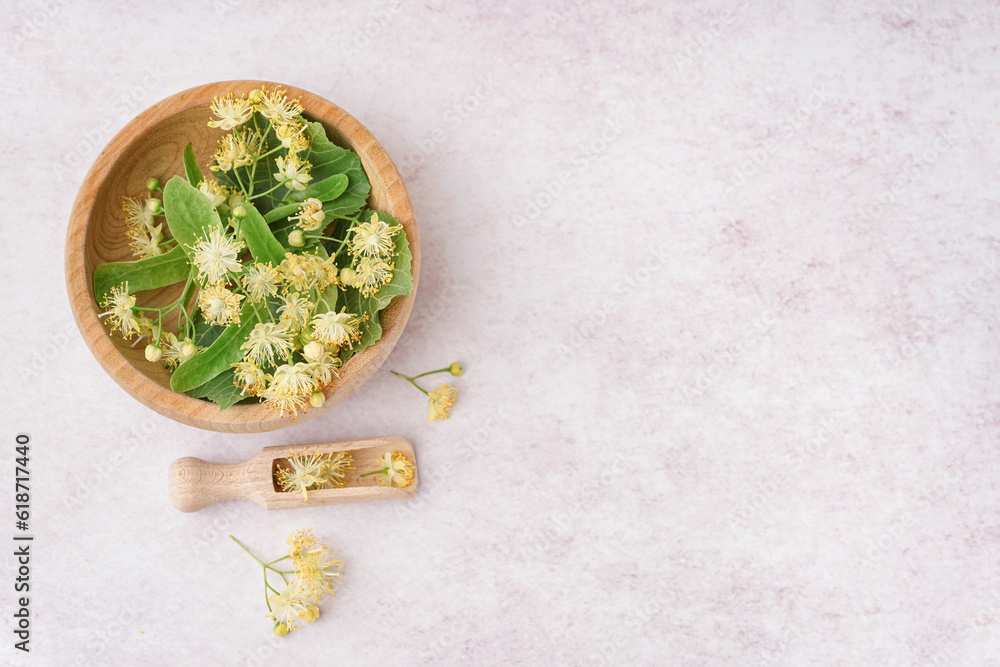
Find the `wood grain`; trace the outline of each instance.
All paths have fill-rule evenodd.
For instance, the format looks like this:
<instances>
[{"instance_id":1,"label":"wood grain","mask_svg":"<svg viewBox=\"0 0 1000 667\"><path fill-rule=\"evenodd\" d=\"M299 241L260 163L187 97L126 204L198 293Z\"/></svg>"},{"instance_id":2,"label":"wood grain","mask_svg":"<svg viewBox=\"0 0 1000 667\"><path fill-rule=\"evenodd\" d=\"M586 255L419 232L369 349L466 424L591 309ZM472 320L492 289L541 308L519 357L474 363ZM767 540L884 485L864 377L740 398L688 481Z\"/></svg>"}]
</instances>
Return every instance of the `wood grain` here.
<instances>
[{"instance_id":1,"label":"wood grain","mask_svg":"<svg viewBox=\"0 0 1000 667\"><path fill-rule=\"evenodd\" d=\"M413 289L408 297L396 297L381 314L382 337L373 345L350 359L340 370L340 377L326 391L326 404L295 417L281 417L265 405L237 405L220 412L215 404L170 391L169 374L162 365L145 361L142 342L134 348L118 336L110 336L99 318L92 285L94 268L104 262L133 260L125 233L125 216L121 209L121 197L144 194L146 179L152 176L164 182L174 175L183 174L182 149L189 140L204 172L223 132L207 127L212 99L232 92L241 96L262 85L273 88L280 84L243 80L207 84L178 93L150 107L122 129L99 155L80 188L72 210L66 238L65 271L70 304L82 336L100 364L116 382L138 400L164 416L195 427L223 432L250 433L275 430L316 417L346 398L376 372L399 338L412 308L419 280L420 246L418 230L409 193L396 166L371 133L354 118L329 101L301 89L285 86L289 97L299 99L308 118L322 123L331 141L358 153L372 185L368 206L391 213L403 227L411 249ZM139 293L141 305L163 306L179 295L180 285Z\"/></svg>"},{"instance_id":2,"label":"wood grain","mask_svg":"<svg viewBox=\"0 0 1000 667\"><path fill-rule=\"evenodd\" d=\"M181 458L171 464L168 477L170 503L181 512L193 512L220 501L232 499L245 499L253 501L269 510L409 498L415 494L419 485L415 454L411 442L398 436L371 439L322 443L307 445L267 447L246 462L231 464L219 464L192 457ZM354 458L354 469L345 481L345 488L308 491L308 500L303 500L300 494L281 491L274 478L275 465L285 465L288 456L348 451ZM375 461L388 452L400 452L414 463L413 480L404 488L380 486L375 476L359 477L363 473L379 468Z\"/></svg>"}]
</instances>

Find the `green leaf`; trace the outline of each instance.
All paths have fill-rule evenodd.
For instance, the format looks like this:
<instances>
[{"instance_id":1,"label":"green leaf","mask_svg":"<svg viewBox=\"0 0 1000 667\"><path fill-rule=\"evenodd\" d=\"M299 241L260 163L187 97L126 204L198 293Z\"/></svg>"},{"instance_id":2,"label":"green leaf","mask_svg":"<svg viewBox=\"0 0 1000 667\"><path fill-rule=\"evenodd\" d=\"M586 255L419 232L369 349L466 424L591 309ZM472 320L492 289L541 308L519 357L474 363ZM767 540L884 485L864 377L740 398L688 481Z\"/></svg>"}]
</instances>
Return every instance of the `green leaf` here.
<instances>
[{"instance_id":1,"label":"green leaf","mask_svg":"<svg viewBox=\"0 0 1000 667\"><path fill-rule=\"evenodd\" d=\"M189 142L185 147L183 151L183 161L187 178L189 182L192 186L196 186L205 179L197 163L193 151L192 144Z\"/></svg>"},{"instance_id":2,"label":"green leaf","mask_svg":"<svg viewBox=\"0 0 1000 667\"><path fill-rule=\"evenodd\" d=\"M210 324L199 316L195 323L195 331L193 339L198 346L204 348L209 347L225 331L227 327L222 325Z\"/></svg>"},{"instance_id":3,"label":"green leaf","mask_svg":"<svg viewBox=\"0 0 1000 667\"><path fill-rule=\"evenodd\" d=\"M175 392L186 392L204 384L224 371L243 358L243 352L239 347L245 342L254 326L259 322L259 315L254 305L246 302L241 310L240 325L232 324L206 349L187 361L181 363L171 376L170 385Z\"/></svg>"},{"instance_id":4,"label":"green leaf","mask_svg":"<svg viewBox=\"0 0 1000 667\"><path fill-rule=\"evenodd\" d=\"M352 151L340 147L329 141L321 124L316 122L307 122L307 133L310 139L310 148L307 159L312 164L311 174L314 180L322 180L337 174L345 174L349 181L346 190L334 200L326 204L323 209L328 216L339 217L354 214L364 206L371 188L369 180L362 167L360 157Z\"/></svg>"},{"instance_id":5,"label":"green leaf","mask_svg":"<svg viewBox=\"0 0 1000 667\"><path fill-rule=\"evenodd\" d=\"M211 401L219 405L220 411L230 407L246 397L235 384L235 369L231 367L224 371L204 384L186 392L190 396Z\"/></svg>"},{"instance_id":6,"label":"green leaf","mask_svg":"<svg viewBox=\"0 0 1000 667\"><path fill-rule=\"evenodd\" d=\"M375 294L366 298L356 288L347 288L344 294L347 311L360 316L367 314L369 318L362 326L363 332L361 338L348 353L352 356L378 341L382 334L379 313L396 297L409 295L412 289L411 268L412 257L405 232L401 230L395 234L395 268L392 280L386 284ZM392 225L399 224L393 217L378 211L378 218ZM366 210L365 215L370 217L370 212Z\"/></svg>"},{"instance_id":7,"label":"green leaf","mask_svg":"<svg viewBox=\"0 0 1000 667\"><path fill-rule=\"evenodd\" d=\"M94 270L94 295L98 301L114 287L128 281L130 293L162 287L186 280L191 269L183 249L178 246L161 255L130 262L113 262L102 264Z\"/></svg>"},{"instance_id":8,"label":"green leaf","mask_svg":"<svg viewBox=\"0 0 1000 667\"><path fill-rule=\"evenodd\" d=\"M205 236L206 230L215 227L221 227L220 217L206 196L185 180L178 176L174 176L163 189L163 205L170 232L190 257L193 253L189 246L195 245L199 239Z\"/></svg>"},{"instance_id":9,"label":"green leaf","mask_svg":"<svg viewBox=\"0 0 1000 667\"><path fill-rule=\"evenodd\" d=\"M297 212L302 205L299 203L294 203L275 207L264 216L265 222L272 223L287 217Z\"/></svg>"},{"instance_id":10,"label":"green leaf","mask_svg":"<svg viewBox=\"0 0 1000 667\"><path fill-rule=\"evenodd\" d=\"M304 201L309 198L315 198L324 202L336 200L347 189L350 180L346 173L339 173L319 181L315 180L307 186L304 190L293 192L290 197L297 201Z\"/></svg>"},{"instance_id":11,"label":"green leaf","mask_svg":"<svg viewBox=\"0 0 1000 667\"><path fill-rule=\"evenodd\" d=\"M252 255L257 262L268 263L276 267L284 259L285 249L278 241L270 229L265 219L250 202L243 203L247 213L240 223L240 231Z\"/></svg>"}]
</instances>

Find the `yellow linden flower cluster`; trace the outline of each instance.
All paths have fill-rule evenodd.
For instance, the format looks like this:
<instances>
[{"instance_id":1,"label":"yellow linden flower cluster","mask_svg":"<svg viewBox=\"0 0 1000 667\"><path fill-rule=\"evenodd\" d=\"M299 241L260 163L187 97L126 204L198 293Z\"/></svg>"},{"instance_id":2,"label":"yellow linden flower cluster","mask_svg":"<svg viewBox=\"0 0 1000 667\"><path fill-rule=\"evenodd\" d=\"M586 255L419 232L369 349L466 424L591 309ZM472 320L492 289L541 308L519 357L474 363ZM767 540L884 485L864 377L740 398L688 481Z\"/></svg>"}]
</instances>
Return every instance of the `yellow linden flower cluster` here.
<instances>
[{"instance_id":1,"label":"yellow linden flower cluster","mask_svg":"<svg viewBox=\"0 0 1000 667\"><path fill-rule=\"evenodd\" d=\"M278 465L275 477L283 491L288 492L302 493L303 500L308 500L308 490L343 488L352 469L353 457L348 452L335 452L323 454L311 454L288 457L289 468Z\"/></svg>"},{"instance_id":2,"label":"yellow linden flower cluster","mask_svg":"<svg viewBox=\"0 0 1000 667\"><path fill-rule=\"evenodd\" d=\"M300 114L304 109L297 101L289 100L281 88L270 91L263 88L254 90L246 97L237 97L232 94L214 100L211 109L215 117L208 125L231 133L226 135L220 140L211 170L229 172L235 168L254 164L263 157L271 153L264 137L266 130L244 127L253 117L255 111L267 120L287 154L275 158L276 173L274 177L280 185L295 191L303 191L312 179L310 163L300 158L298 154L309 149L309 142L305 134L305 125Z\"/></svg>"},{"instance_id":3,"label":"yellow linden flower cluster","mask_svg":"<svg viewBox=\"0 0 1000 667\"><path fill-rule=\"evenodd\" d=\"M394 371L390 371L395 375L404 379L428 397L428 412L430 421L450 419L451 415L449 410L457 401L457 389L446 383L434 390L429 392L416 383L416 379L436 373L448 372L454 376L459 376L465 371L460 363L456 362L447 367L427 372L411 377Z\"/></svg>"},{"instance_id":4,"label":"yellow linden flower cluster","mask_svg":"<svg viewBox=\"0 0 1000 667\"><path fill-rule=\"evenodd\" d=\"M162 246L164 242L162 222L157 225L155 216L162 211L162 203L156 197L150 197L143 201L138 198L124 197L122 209L125 213L127 227L126 234L130 240L130 246L134 254L143 259L159 255L164 252Z\"/></svg>"},{"instance_id":5,"label":"yellow linden flower cluster","mask_svg":"<svg viewBox=\"0 0 1000 667\"><path fill-rule=\"evenodd\" d=\"M335 587L343 583L344 562L334 558L335 554L328 547L317 540L310 530L297 530L288 535L288 554L267 564L254 555L234 537L229 537L264 568L266 601L269 611L268 616L274 623L273 631L275 635L282 636L316 620L320 614L319 606L323 603L326 596L336 596ZM267 576L269 570L280 575L283 585L280 590L271 586ZM294 571L279 569L274 565L290 559ZM286 575L293 575L289 582Z\"/></svg>"},{"instance_id":6,"label":"yellow linden flower cluster","mask_svg":"<svg viewBox=\"0 0 1000 667\"><path fill-rule=\"evenodd\" d=\"M349 452L333 452L324 454L310 453L287 457L288 467L278 464L274 475L275 480L284 492L293 493L301 493L304 501L308 499L308 492L313 490L344 488L353 470L352 466L354 459ZM378 474L378 481L384 486L406 487L412 482L415 466L402 452L387 452L376 461L376 469L359 475L359 478Z\"/></svg>"},{"instance_id":7,"label":"yellow linden flower cluster","mask_svg":"<svg viewBox=\"0 0 1000 667\"><path fill-rule=\"evenodd\" d=\"M361 335L360 325L365 319L343 309L339 312L329 309L329 300L336 298L327 291L341 286L335 258L308 253L296 254L289 252L278 267L260 263L253 263L241 268L241 282L244 293L252 304L275 297L280 299L276 318L256 324L241 347L245 357L234 365L236 372L235 380L244 395L258 396L282 414L289 412L295 415L309 405L320 408L325 402L324 389L333 383L341 362L338 354L342 348L351 348ZM302 360L293 364L293 354L301 352ZM212 314L205 312L206 319Z\"/></svg>"}]
</instances>

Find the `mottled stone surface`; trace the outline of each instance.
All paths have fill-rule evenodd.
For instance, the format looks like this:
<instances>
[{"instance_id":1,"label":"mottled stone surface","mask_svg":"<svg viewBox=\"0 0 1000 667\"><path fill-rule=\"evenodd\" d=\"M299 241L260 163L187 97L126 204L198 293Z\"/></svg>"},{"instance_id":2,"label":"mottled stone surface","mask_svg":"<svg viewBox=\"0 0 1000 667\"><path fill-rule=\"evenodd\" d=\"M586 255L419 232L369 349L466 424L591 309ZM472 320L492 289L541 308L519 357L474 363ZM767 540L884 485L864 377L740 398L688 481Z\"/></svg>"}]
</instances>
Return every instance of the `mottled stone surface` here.
<instances>
[{"instance_id":1,"label":"mottled stone surface","mask_svg":"<svg viewBox=\"0 0 1000 667\"><path fill-rule=\"evenodd\" d=\"M7 489L0 497L13 534L13 436L21 430L32 435L32 655L12 648L13 557L3 557L4 664L67 665L379 664L1000 665L999 328L1000 11L992 2L622 3L617 7L579 3L378 3L368 6L221 1L181 9L138 3L56 2L6 7L0 44L5 84L0 274L6 287L1 321ZM234 78L278 80L322 94L355 115L378 137L406 174L421 227L424 271L410 326L383 370L347 401L316 420L272 434L236 436L200 431L168 421L134 401L103 372L76 334L62 282L63 235L74 195L89 165L114 133L149 104L195 84ZM166 467L181 455L239 462L265 446L383 435L406 435L417 447L423 488L412 501L273 512L235 501L184 516L166 502ZM280 641L269 635L258 568L226 538L232 532L263 555L280 554L288 531L310 526L346 559L346 584L315 624ZM387 371L421 372L457 360L465 364L453 420L428 424L423 397Z\"/></svg>"}]
</instances>

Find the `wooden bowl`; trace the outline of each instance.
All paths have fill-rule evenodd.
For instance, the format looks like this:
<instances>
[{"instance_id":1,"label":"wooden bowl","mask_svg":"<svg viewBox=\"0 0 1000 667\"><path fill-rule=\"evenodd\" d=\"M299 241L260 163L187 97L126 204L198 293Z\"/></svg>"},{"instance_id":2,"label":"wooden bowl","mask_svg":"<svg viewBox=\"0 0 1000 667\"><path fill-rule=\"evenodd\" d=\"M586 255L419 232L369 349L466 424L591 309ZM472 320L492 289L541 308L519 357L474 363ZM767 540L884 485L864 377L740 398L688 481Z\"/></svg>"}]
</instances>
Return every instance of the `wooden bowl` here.
<instances>
[{"instance_id":1,"label":"wooden bowl","mask_svg":"<svg viewBox=\"0 0 1000 667\"><path fill-rule=\"evenodd\" d=\"M409 194L400 174L388 154L364 126L336 105L307 91L283 85L289 97L301 101L305 117L322 123L331 141L358 153L372 185L368 206L392 214L404 228L412 253L412 294L394 299L381 314L382 337L373 345L350 359L340 370L340 376L326 392L326 403L292 419L261 404L236 405L220 412L217 405L170 390L169 372L160 364L146 361L144 355L145 340L134 348L117 334L112 337L98 317L100 311L93 295L93 274L96 267L104 262L133 260L127 238L121 197L141 195L150 176L165 182L175 175L183 175L182 149L189 140L202 167L208 164L223 131L207 127L212 99L232 92L242 96L263 85L272 90L278 83L240 80L207 84L173 95L141 113L110 141L88 172L74 202L67 233L65 261L66 279L70 302L79 330L97 360L115 381L139 401L163 415L185 424L216 431L249 433L275 430L316 417L351 394L377 370L397 341L410 313L418 284L420 253L418 230ZM141 305L163 306L179 296L180 285L140 293Z\"/></svg>"}]
</instances>

